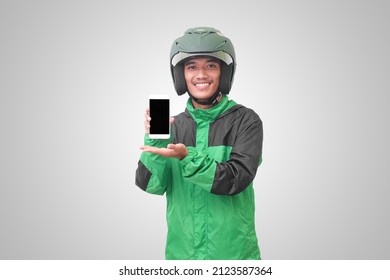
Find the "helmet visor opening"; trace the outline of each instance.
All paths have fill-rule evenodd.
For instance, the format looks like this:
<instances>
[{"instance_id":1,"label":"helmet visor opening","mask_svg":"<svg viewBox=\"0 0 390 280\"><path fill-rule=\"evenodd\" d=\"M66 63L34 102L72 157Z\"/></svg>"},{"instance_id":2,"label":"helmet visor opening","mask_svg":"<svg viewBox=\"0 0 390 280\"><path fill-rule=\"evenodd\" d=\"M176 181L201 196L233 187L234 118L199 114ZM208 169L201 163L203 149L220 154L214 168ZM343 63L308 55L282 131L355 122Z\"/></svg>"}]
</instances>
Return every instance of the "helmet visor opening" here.
<instances>
[{"instance_id":1,"label":"helmet visor opening","mask_svg":"<svg viewBox=\"0 0 390 280\"><path fill-rule=\"evenodd\" d=\"M189 53L179 52L175 55L172 57L172 61L171 62L173 67L174 67L180 62L188 58L198 56L209 56L217 58L229 65L233 63L233 59L230 55L225 52L221 51L216 52L209 53L209 52L200 53Z\"/></svg>"}]
</instances>

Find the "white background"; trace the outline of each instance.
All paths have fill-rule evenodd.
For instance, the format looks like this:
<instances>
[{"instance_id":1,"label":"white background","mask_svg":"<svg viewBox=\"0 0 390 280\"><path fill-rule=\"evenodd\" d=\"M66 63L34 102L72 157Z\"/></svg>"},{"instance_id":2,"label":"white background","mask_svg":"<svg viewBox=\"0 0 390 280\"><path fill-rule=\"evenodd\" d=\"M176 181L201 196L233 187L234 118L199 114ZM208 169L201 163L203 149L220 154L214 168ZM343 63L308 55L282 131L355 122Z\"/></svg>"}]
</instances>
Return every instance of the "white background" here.
<instances>
[{"instance_id":1,"label":"white background","mask_svg":"<svg viewBox=\"0 0 390 280\"><path fill-rule=\"evenodd\" d=\"M390 60L389 19L390 5L388 1L169 1L6 1L0 3L0 259L163 259L165 243L165 197L146 194L136 187L134 175L143 141L143 114L149 94L171 94L173 116L182 111L187 98L176 96L169 71L169 53L172 41L189 28L199 26L214 26L234 42L238 64L231 98L255 110L264 122L263 162L254 183L256 195L256 225L263 259L390 259L389 190L389 71Z\"/></svg>"}]
</instances>

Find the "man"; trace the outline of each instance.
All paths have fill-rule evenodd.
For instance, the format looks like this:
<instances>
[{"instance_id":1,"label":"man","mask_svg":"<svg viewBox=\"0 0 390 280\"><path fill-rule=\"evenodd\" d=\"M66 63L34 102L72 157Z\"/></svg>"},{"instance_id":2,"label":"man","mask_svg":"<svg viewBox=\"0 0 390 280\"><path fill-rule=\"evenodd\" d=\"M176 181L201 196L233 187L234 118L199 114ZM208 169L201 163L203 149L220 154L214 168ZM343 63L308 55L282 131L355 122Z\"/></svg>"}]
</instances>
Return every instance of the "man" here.
<instances>
[{"instance_id":1,"label":"man","mask_svg":"<svg viewBox=\"0 0 390 280\"><path fill-rule=\"evenodd\" d=\"M260 259L260 252L254 224L254 192L252 184L261 161L263 135L262 122L254 111L236 103L228 98L233 80L236 65L234 48L230 40L214 28L201 27L188 29L185 34L174 41L171 51L171 71L176 91L180 96L186 92L190 95L185 111L174 118L170 140L151 140L148 135L150 117L147 110L145 117L145 142L136 173L136 185L147 192L162 195L166 192L168 233L166 248L166 259Z\"/></svg>"}]
</instances>

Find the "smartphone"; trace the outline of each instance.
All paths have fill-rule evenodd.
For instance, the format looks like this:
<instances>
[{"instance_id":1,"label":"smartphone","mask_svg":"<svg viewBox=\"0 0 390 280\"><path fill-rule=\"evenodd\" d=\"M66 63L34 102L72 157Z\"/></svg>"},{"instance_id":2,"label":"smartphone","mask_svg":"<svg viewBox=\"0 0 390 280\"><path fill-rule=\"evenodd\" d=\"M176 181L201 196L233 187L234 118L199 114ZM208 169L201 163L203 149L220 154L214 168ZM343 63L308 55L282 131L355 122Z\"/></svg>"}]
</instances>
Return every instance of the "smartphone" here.
<instances>
[{"instance_id":1,"label":"smartphone","mask_svg":"<svg viewBox=\"0 0 390 280\"><path fill-rule=\"evenodd\" d=\"M150 132L149 137L152 139L170 139L170 100L169 95L149 95L149 107L151 120L150 123Z\"/></svg>"}]
</instances>

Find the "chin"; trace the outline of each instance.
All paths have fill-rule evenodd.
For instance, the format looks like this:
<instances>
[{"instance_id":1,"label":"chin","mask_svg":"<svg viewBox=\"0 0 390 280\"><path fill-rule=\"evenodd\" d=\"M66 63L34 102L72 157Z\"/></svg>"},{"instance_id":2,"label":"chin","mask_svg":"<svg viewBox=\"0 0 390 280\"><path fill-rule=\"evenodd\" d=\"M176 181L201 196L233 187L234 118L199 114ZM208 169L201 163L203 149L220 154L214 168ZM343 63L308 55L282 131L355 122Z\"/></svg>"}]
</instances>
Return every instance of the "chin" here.
<instances>
[{"instance_id":1,"label":"chin","mask_svg":"<svg viewBox=\"0 0 390 280\"><path fill-rule=\"evenodd\" d=\"M208 93L203 92L191 91L191 95L192 95L196 98L202 100L206 100L212 97L215 91L213 92L206 92Z\"/></svg>"}]
</instances>

